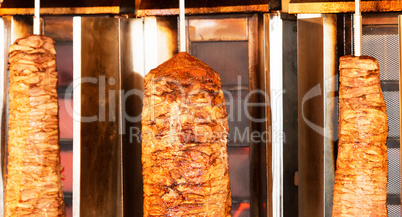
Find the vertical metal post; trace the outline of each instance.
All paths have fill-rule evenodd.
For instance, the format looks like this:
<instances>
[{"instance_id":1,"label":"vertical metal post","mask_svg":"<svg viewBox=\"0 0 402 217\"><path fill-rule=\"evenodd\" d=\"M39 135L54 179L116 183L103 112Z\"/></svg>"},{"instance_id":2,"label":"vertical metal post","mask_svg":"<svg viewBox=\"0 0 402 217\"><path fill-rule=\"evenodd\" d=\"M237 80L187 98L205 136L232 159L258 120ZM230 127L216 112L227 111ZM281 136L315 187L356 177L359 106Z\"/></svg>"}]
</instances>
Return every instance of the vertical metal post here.
<instances>
[{"instance_id":1,"label":"vertical metal post","mask_svg":"<svg viewBox=\"0 0 402 217\"><path fill-rule=\"evenodd\" d=\"M401 65L402 57L402 15L399 15L398 18L398 22L399 48L399 90L400 108L400 117L402 117L402 90L402 84L401 80L402 76L402 63ZM401 149L402 147L402 140L400 140L400 147ZM402 126L402 119L400 119L400 126ZM401 130L400 135L402 135L402 127L400 128ZM401 153L401 160L402 158L402 151ZM402 204L402 198L401 200L401 206ZM402 191L402 187L401 185L401 189ZM401 170L402 171L402 167ZM402 172L401 173L402 176Z\"/></svg>"},{"instance_id":2,"label":"vertical metal post","mask_svg":"<svg viewBox=\"0 0 402 217\"><path fill-rule=\"evenodd\" d=\"M181 52L185 52L186 50L186 45L185 28L185 0L180 0L179 9L180 7L179 16L179 21L180 43L180 50Z\"/></svg>"},{"instance_id":3,"label":"vertical metal post","mask_svg":"<svg viewBox=\"0 0 402 217\"><path fill-rule=\"evenodd\" d=\"M121 85L120 60L119 23L118 19L106 17L76 17L74 21L74 39L73 43L74 55L74 91L73 95L74 121L73 155L74 175L73 179L75 183L73 195L74 199L79 201L73 201L74 207L74 215L105 217L113 216L117 217L122 216L122 208L121 181L122 177L121 170L122 162L120 124L121 117L120 108L120 90Z\"/></svg>"},{"instance_id":4,"label":"vertical metal post","mask_svg":"<svg viewBox=\"0 0 402 217\"><path fill-rule=\"evenodd\" d=\"M357 56L361 56L362 48L362 18L360 10L360 0L355 0L355 5L354 24L354 47L355 47L354 51L354 55Z\"/></svg>"},{"instance_id":5,"label":"vertical metal post","mask_svg":"<svg viewBox=\"0 0 402 217\"><path fill-rule=\"evenodd\" d=\"M7 31L4 19L2 17L0 20L0 80L1 78L0 87L0 148L1 146L0 157L1 160L0 169L1 176L0 181L0 190L1 188L0 197L0 213L4 214L4 195L5 197L4 190L4 183L6 175L6 144L6 129L7 125L6 124L7 96L7 92L6 88L7 84L7 49L6 48L8 40L7 39Z\"/></svg>"},{"instance_id":6,"label":"vertical metal post","mask_svg":"<svg viewBox=\"0 0 402 217\"><path fill-rule=\"evenodd\" d=\"M34 17L34 26L33 24L34 33L35 35L39 35L40 33L40 0L35 0L35 4Z\"/></svg>"},{"instance_id":7,"label":"vertical metal post","mask_svg":"<svg viewBox=\"0 0 402 217\"><path fill-rule=\"evenodd\" d=\"M308 15L303 17L298 16L297 38L298 44L297 54L298 64L298 109L299 113L298 124L298 142L299 196L299 217L328 217L332 216L332 197L334 182L335 162L334 153L334 149L337 133L337 117L336 106L337 100L335 94L337 84L336 71L336 15L324 15L322 14L318 16Z\"/></svg>"},{"instance_id":8,"label":"vertical metal post","mask_svg":"<svg viewBox=\"0 0 402 217\"><path fill-rule=\"evenodd\" d=\"M278 13L270 14L269 25L269 45L270 43L269 52L270 58L269 62L270 70L270 98L272 125L272 132L271 136L272 140L272 200L272 212L275 217L283 216L283 138L283 73L283 29L281 15Z\"/></svg>"},{"instance_id":9,"label":"vertical metal post","mask_svg":"<svg viewBox=\"0 0 402 217\"><path fill-rule=\"evenodd\" d=\"M81 84L80 86L81 78L81 17L74 17L73 22L73 74L73 112L74 110L73 117L73 169L73 217L80 217L80 191L81 187L80 183L81 171L81 125L80 121L81 113Z\"/></svg>"}]
</instances>

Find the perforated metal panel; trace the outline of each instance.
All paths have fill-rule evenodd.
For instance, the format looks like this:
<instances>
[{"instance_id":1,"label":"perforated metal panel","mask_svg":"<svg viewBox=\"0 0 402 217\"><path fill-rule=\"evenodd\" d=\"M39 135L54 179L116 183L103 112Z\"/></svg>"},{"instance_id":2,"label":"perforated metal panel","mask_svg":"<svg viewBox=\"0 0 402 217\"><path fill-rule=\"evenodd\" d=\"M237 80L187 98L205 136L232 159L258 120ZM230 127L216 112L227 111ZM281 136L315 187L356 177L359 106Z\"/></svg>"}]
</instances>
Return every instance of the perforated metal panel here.
<instances>
[{"instance_id":1,"label":"perforated metal panel","mask_svg":"<svg viewBox=\"0 0 402 217\"><path fill-rule=\"evenodd\" d=\"M225 98L228 117L229 130L228 141L229 167L229 173L231 182L232 204L232 215L242 217L250 217L252 212L250 207L251 201L251 193L250 162L250 121L246 113L248 112L244 106L246 102L249 91L249 48L247 37L242 40L228 40L224 31L214 37L219 38L213 38L205 37L210 33L209 31L199 32L200 37L196 38L190 38L190 53L206 63L218 73L222 82L222 88ZM206 20L195 20L190 21L200 21L205 22ZM209 21L220 21L212 19ZM197 30L197 25L193 27Z\"/></svg>"},{"instance_id":2,"label":"perforated metal panel","mask_svg":"<svg viewBox=\"0 0 402 217\"><path fill-rule=\"evenodd\" d=\"M228 121L229 125L228 146L249 146L249 136L250 132L248 132L249 128L249 123L248 119L244 110L244 106L246 102L245 99L249 91L232 91L222 90L226 93L224 95L227 109Z\"/></svg>"},{"instance_id":3,"label":"perforated metal panel","mask_svg":"<svg viewBox=\"0 0 402 217\"><path fill-rule=\"evenodd\" d=\"M223 86L230 86L239 85L243 86L248 87L249 83L248 58L248 41L209 41L207 42L204 41L200 42L191 42L191 54L205 62L217 72L219 73Z\"/></svg>"},{"instance_id":4,"label":"perforated metal panel","mask_svg":"<svg viewBox=\"0 0 402 217\"><path fill-rule=\"evenodd\" d=\"M362 45L362 54L374 57L378 60L380 68L380 76L384 97L387 107L388 122L389 128L389 133L387 142L388 152L388 164L389 164L387 192L388 196L387 202L388 206L388 217L401 217L401 207L400 202L401 190L400 147L399 143L400 137L400 125L399 90L398 86L399 82L399 50L398 25L376 25L374 26L363 26Z\"/></svg>"},{"instance_id":5,"label":"perforated metal panel","mask_svg":"<svg viewBox=\"0 0 402 217\"><path fill-rule=\"evenodd\" d=\"M363 27L362 44L362 54L374 57L378 60L380 67L380 80L393 80L397 81L399 78L399 68L398 37L398 28L397 24L392 26L369 26Z\"/></svg>"},{"instance_id":6,"label":"perforated metal panel","mask_svg":"<svg viewBox=\"0 0 402 217\"><path fill-rule=\"evenodd\" d=\"M389 205L388 208L389 217L394 217L392 216L399 217L401 216L401 212L400 205Z\"/></svg>"},{"instance_id":7,"label":"perforated metal panel","mask_svg":"<svg viewBox=\"0 0 402 217\"><path fill-rule=\"evenodd\" d=\"M399 106L399 92L397 91L387 92L389 91L383 91L384 99L386 103L387 107L388 122L389 128L388 137L395 138L399 138L400 131L400 127Z\"/></svg>"},{"instance_id":8,"label":"perforated metal panel","mask_svg":"<svg viewBox=\"0 0 402 217\"><path fill-rule=\"evenodd\" d=\"M398 148L388 148L389 171L389 173L387 189L388 194L397 195L401 194L400 193L400 186L401 182L400 175L400 149Z\"/></svg>"},{"instance_id":9,"label":"perforated metal panel","mask_svg":"<svg viewBox=\"0 0 402 217\"><path fill-rule=\"evenodd\" d=\"M249 149L248 147L244 147L240 148L236 147L228 147L229 163L229 170L231 186L231 191L233 199L237 202L249 202L250 192L250 179L246 178L250 176Z\"/></svg>"},{"instance_id":10,"label":"perforated metal panel","mask_svg":"<svg viewBox=\"0 0 402 217\"><path fill-rule=\"evenodd\" d=\"M396 197L400 196L401 177L400 176L401 172L400 167L400 151L399 144L400 133L400 128L399 105L399 92L395 91L389 92L384 90L384 98L387 106L387 110L389 130L388 143L387 142L388 149L388 153L389 175L388 179L387 192L390 197Z\"/></svg>"}]
</instances>

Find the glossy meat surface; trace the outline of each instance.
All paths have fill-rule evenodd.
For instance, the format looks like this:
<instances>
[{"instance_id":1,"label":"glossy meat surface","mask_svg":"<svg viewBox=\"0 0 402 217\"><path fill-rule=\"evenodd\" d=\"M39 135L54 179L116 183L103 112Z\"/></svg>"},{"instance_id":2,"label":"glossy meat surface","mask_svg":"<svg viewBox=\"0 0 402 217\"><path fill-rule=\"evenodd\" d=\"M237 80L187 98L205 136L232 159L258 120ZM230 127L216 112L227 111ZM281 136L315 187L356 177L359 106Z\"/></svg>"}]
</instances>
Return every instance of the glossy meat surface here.
<instances>
[{"instance_id":1,"label":"glossy meat surface","mask_svg":"<svg viewBox=\"0 0 402 217\"><path fill-rule=\"evenodd\" d=\"M151 70L145 78L145 89L143 103L142 126L142 153L144 192L144 216L170 216L174 217L187 216L220 217L226 217L230 216L231 201L227 147L228 124L225 103L219 76L209 66L192 56L184 52L178 54L155 69Z\"/></svg>"},{"instance_id":2,"label":"glossy meat surface","mask_svg":"<svg viewBox=\"0 0 402 217\"><path fill-rule=\"evenodd\" d=\"M386 107L380 84L378 62L374 58L365 56L359 57L349 56L345 56L340 58L339 119L339 142L338 155L336 165L335 182L333 202L333 216L336 217L387 217L387 208L386 204L387 192L388 163L386 142L388 133L388 129Z\"/></svg>"},{"instance_id":3,"label":"glossy meat surface","mask_svg":"<svg viewBox=\"0 0 402 217\"><path fill-rule=\"evenodd\" d=\"M54 217L65 216L63 195L62 191L60 157L58 115L56 57L54 42L50 37L34 35L19 39L9 48L9 120L8 143L8 156L5 203L5 217L23 217Z\"/></svg>"}]
</instances>

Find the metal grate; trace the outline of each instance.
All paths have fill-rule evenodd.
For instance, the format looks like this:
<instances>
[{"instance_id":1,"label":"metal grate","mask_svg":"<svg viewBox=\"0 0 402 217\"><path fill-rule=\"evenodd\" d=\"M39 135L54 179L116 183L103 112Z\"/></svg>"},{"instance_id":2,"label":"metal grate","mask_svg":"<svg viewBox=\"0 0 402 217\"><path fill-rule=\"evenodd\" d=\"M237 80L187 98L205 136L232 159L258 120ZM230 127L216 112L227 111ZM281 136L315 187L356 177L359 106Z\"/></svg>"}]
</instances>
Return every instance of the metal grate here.
<instances>
[{"instance_id":1,"label":"metal grate","mask_svg":"<svg viewBox=\"0 0 402 217\"><path fill-rule=\"evenodd\" d=\"M244 178L250 176L249 148L233 147L228 147L229 163L229 171L231 186L232 199L235 201L238 200L241 202L250 202L250 179Z\"/></svg>"},{"instance_id":2,"label":"metal grate","mask_svg":"<svg viewBox=\"0 0 402 217\"><path fill-rule=\"evenodd\" d=\"M400 190L401 182L400 176L401 172L400 167L400 149L398 148L388 148L388 161L389 159L388 166L389 164L388 172L389 176L388 178L387 193L390 194L396 195L400 194Z\"/></svg>"},{"instance_id":3,"label":"metal grate","mask_svg":"<svg viewBox=\"0 0 402 217\"><path fill-rule=\"evenodd\" d=\"M247 117L248 112L244 106L249 92L249 76L248 53L248 41L204 41L200 42L191 42L190 50L193 55L206 63L218 73L222 82L222 88L224 92L228 116L229 132L228 140L229 168L229 174L231 182L232 203L232 215L240 217L247 217L251 216L250 202L251 200L250 155L250 129L250 118Z\"/></svg>"},{"instance_id":4,"label":"metal grate","mask_svg":"<svg viewBox=\"0 0 402 217\"><path fill-rule=\"evenodd\" d=\"M388 217L400 217L401 215L401 206L399 205L390 205L386 208L388 208Z\"/></svg>"},{"instance_id":5,"label":"metal grate","mask_svg":"<svg viewBox=\"0 0 402 217\"><path fill-rule=\"evenodd\" d=\"M400 197L401 193L401 169L399 141L400 137L400 112L399 103L400 101L398 88L393 88L398 86L399 76L399 46L398 25L377 25L375 26L363 26L362 45L362 54L374 57L378 60L380 68L380 78L382 82L382 87L385 101L387 106L387 110L389 130L387 147L388 145L388 164L389 168L388 175L389 176L387 188L388 198L387 203L389 217L400 217L401 215Z\"/></svg>"},{"instance_id":6,"label":"metal grate","mask_svg":"<svg viewBox=\"0 0 402 217\"><path fill-rule=\"evenodd\" d=\"M249 146L250 140L249 142L249 137L252 132L249 132L249 119L247 116L244 105L246 103L245 99L249 91L228 91L224 90L224 93L227 111L229 128L228 142L228 146Z\"/></svg>"},{"instance_id":7,"label":"metal grate","mask_svg":"<svg viewBox=\"0 0 402 217\"><path fill-rule=\"evenodd\" d=\"M206 42L191 42L191 54L208 64L212 68L219 73L222 83L223 87L227 86L231 87L236 86L242 86L248 88L249 83L248 60L248 41L223 41L213 42L210 41Z\"/></svg>"},{"instance_id":8,"label":"metal grate","mask_svg":"<svg viewBox=\"0 0 402 217\"><path fill-rule=\"evenodd\" d=\"M386 102L387 108L388 122L389 128L388 137L395 138L399 138L400 130L399 106L399 92L395 91L391 92L388 92L384 91L383 93L385 102Z\"/></svg>"},{"instance_id":9,"label":"metal grate","mask_svg":"<svg viewBox=\"0 0 402 217\"><path fill-rule=\"evenodd\" d=\"M380 80L393 80L397 81L399 78L399 52L398 47L399 41L397 32L398 28L396 24L395 26L390 26L385 28L380 26L375 27L369 26L363 27L362 44L362 54L365 55L371 56L377 59L379 63L381 73L380 74Z\"/></svg>"}]
</instances>

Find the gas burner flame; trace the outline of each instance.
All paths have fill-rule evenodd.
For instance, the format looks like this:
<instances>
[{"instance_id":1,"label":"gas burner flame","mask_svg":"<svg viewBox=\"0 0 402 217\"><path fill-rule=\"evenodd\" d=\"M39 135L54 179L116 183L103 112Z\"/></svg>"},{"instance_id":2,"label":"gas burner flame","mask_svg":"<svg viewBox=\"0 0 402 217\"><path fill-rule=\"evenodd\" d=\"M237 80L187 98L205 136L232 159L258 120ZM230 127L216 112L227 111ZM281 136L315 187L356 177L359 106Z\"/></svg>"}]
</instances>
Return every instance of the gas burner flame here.
<instances>
[{"instance_id":1,"label":"gas burner flame","mask_svg":"<svg viewBox=\"0 0 402 217\"><path fill-rule=\"evenodd\" d=\"M238 209L237 209L232 217L240 217L243 211L249 210L250 208L250 204L248 203L240 203Z\"/></svg>"}]
</instances>

